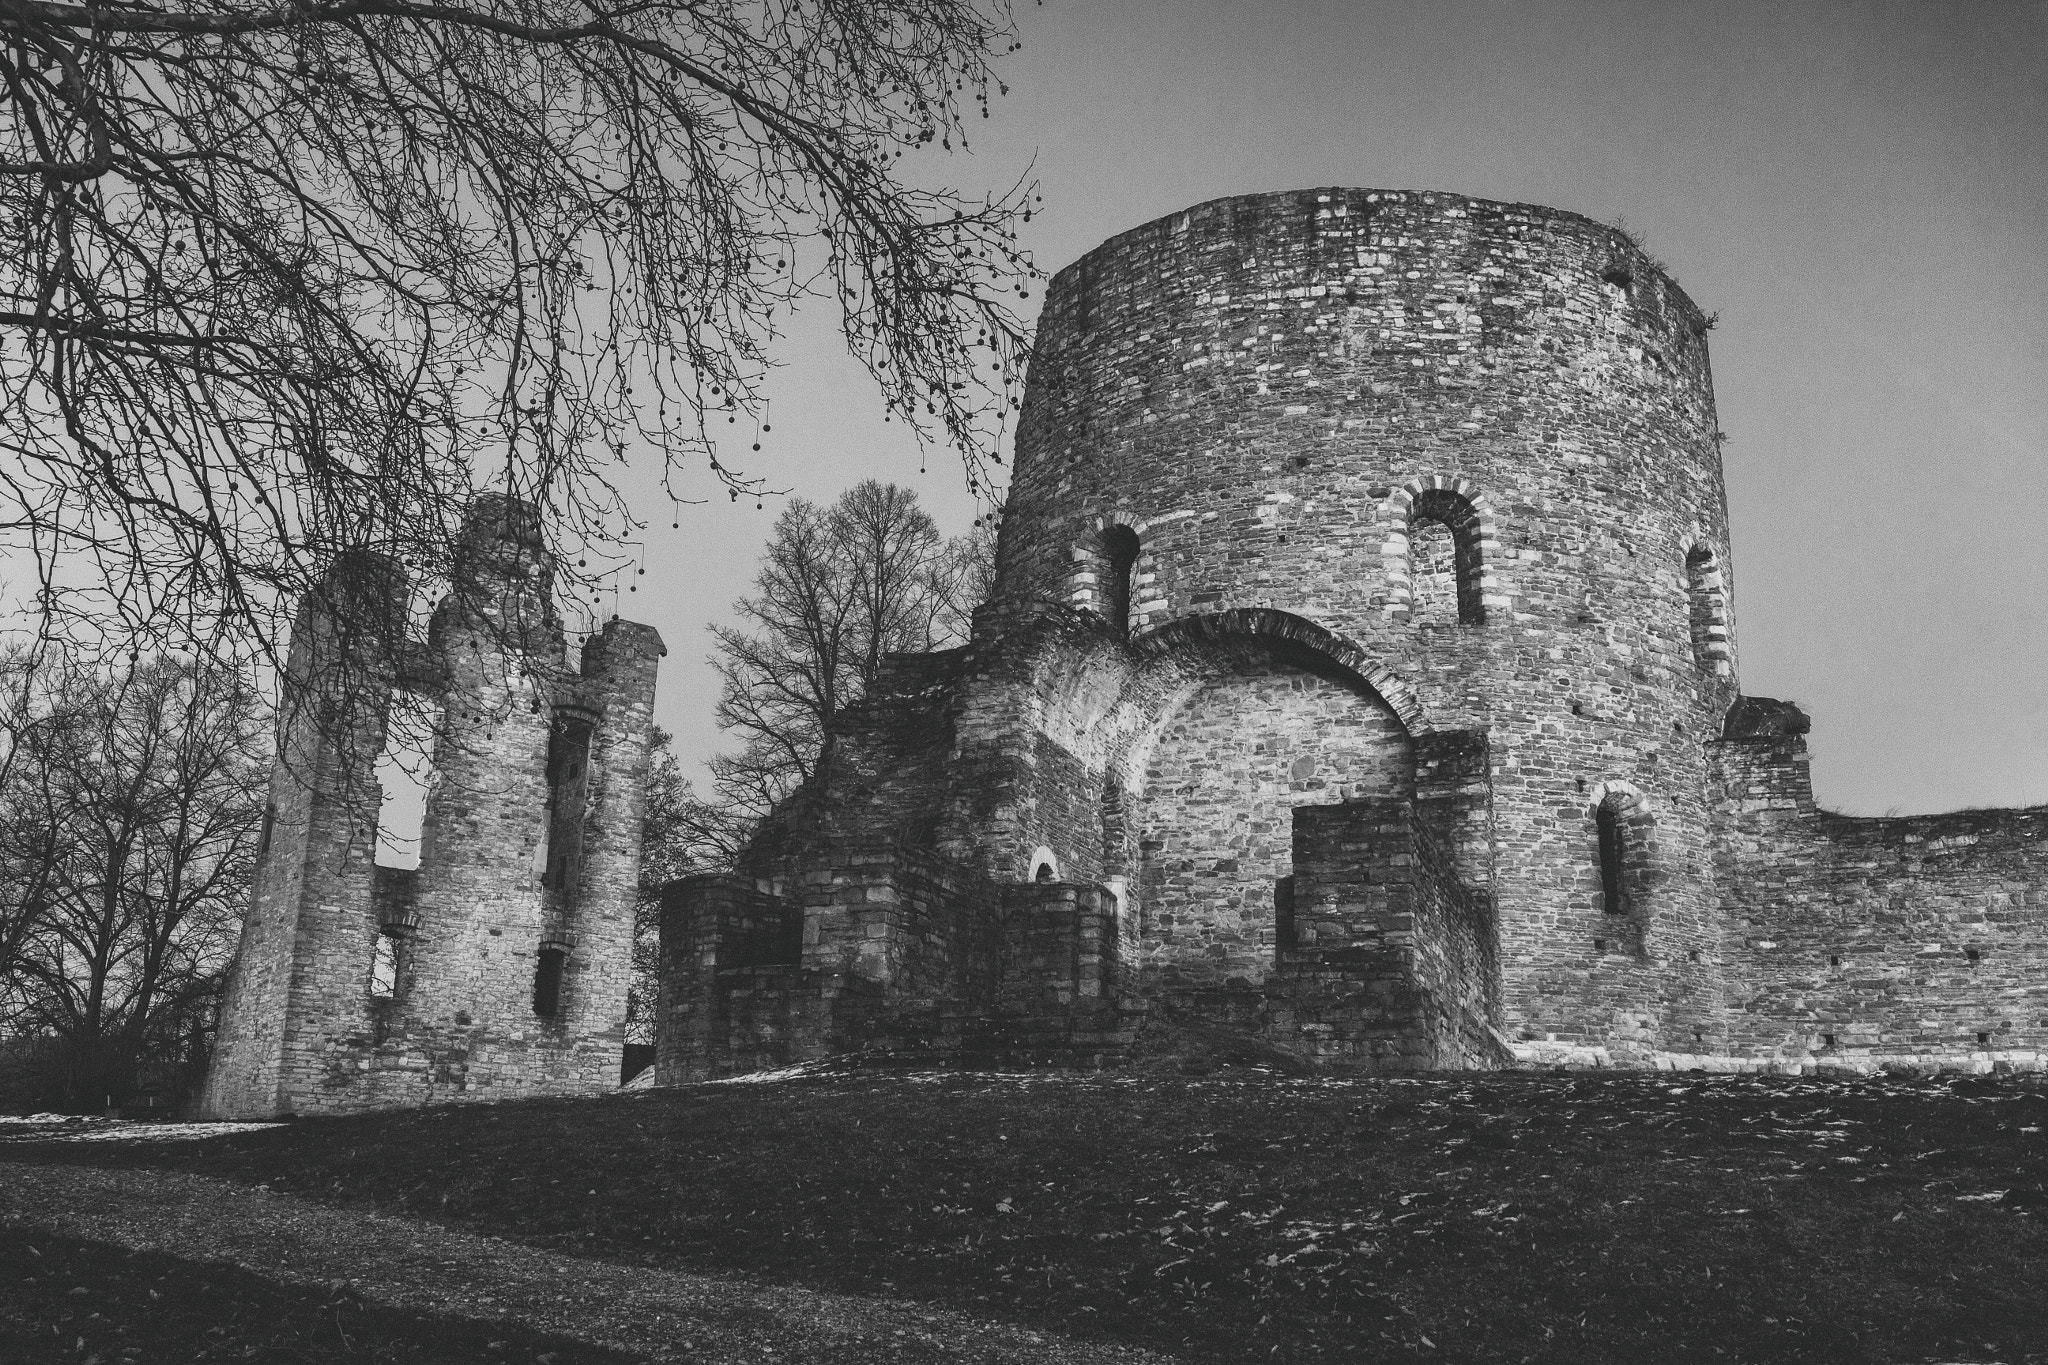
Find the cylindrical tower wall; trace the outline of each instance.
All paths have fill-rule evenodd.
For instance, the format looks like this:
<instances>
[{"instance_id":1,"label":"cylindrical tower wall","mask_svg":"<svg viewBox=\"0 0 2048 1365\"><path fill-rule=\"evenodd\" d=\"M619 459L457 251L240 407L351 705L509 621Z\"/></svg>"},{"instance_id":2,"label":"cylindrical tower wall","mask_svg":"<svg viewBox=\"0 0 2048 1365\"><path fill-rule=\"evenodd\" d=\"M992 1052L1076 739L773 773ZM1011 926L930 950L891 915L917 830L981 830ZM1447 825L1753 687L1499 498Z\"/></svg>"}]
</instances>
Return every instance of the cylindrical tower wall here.
<instances>
[{"instance_id":1,"label":"cylindrical tower wall","mask_svg":"<svg viewBox=\"0 0 2048 1365\"><path fill-rule=\"evenodd\" d=\"M1508 1025L1522 1036L1678 1048L1712 1045L1720 985L1702 753L1735 686L1727 622L1728 530L1706 344L1707 319L1625 232L1565 212L1440 194L1331 189L1216 200L1115 237L1054 278L1041 322L999 552L995 620L1033 601L1052 600L1117 615L1125 592L1134 636L1174 619L1254 606L1295 612L1351 640L1419 691L1427 729L1485 728L1493 754L1494 862ZM1622 894L1602 882L1597 808L1604 800L1621 811Z\"/></svg>"}]
</instances>

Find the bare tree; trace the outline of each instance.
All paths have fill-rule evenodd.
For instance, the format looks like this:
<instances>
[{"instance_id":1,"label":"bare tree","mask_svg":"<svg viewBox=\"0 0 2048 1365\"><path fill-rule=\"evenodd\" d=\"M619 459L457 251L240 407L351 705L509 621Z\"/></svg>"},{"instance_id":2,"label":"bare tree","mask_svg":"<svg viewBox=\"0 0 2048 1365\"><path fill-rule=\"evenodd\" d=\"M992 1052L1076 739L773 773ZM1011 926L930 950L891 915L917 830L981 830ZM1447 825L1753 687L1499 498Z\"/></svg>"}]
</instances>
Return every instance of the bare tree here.
<instances>
[{"instance_id":1,"label":"bare tree","mask_svg":"<svg viewBox=\"0 0 2048 1365\"><path fill-rule=\"evenodd\" d=\"M176 1059L211 1009L234 944L253 866L266 769L267 716L254 691L240 677L188 661L152 661L113 678L90 668L54 668L40 715L11 734L13 756L0 797L0 864L7 876L6 898L35 908L6 986L17 1031L54 1038L61 1044L65 1101L88 1104L129 1089L139 1063Z\"/></svg>"},{"instance_id":2,"label":"bare tree","mask_svg":"<svg viewBox=\"0 0 2048 1365\"><path fill-rule=\"evenodd\" d=\"M868 480L847 491L829 510L795 499L779 516L752 593L735 607L748 628L713 627L718 649L712 660L723 681L717 721L741 740L741 749L712 762L718 797L727 809L758 819L814 775L829 739L831 721L872 683L889 653L931 650L964 639L971 607L962 595L975 580L972 548L946 541L909 490Z\"/></svg>"},{"instance_id":3,"label":"bare tree","mask_svg":"<svg viewBox=\"0 0 2048 1365\"><path fill-rule=\"evenodd\" d=\"M35 554L45 628L124 652L267 650L273 667L292 605L340 550L376 549L428 580L447 580L458 513L473 488L504 490L537 504L568 594L585 593L620 566L619 543L652 514L626 506L608 472L629 457L709 472L736 497L759 486L740 451L761 445L758 396L781 316L807 297L829 300L891 417L960 451L977 486L997 431L1017 403L1022 334L1015 307L1037 275L1015 238L1036 197L1023 185L995 198L933 188L921 150L952 150L1003 89L989 62L1016 45L1005 0L474 0L314 0L282 6L238 0L0 0L0 473L0 529Z\"/></svg>"}]
</instances>

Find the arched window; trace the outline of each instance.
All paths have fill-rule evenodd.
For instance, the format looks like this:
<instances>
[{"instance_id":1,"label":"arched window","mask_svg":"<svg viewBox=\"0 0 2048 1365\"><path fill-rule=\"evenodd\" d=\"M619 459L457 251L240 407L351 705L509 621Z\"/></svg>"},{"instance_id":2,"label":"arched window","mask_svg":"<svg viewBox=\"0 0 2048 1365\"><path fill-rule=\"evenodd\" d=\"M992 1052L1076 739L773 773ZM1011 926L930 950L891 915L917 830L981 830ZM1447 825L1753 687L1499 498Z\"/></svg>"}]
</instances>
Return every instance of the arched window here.
<instances>
[{"instance_id":1,"label":"arched window","mask_svg":"<svg viewBox=\"0 0 2048 1365\"><path fill-rule=\"evenodd\" d=\"M559 1011L562 983L569 945L559 940L548 940L543 942L539 950L533 988L533 1014L543 1018L556 1018Z\"/></svg>"},{"instance_id":2,"label":"arched window","mask_svg":"<svg viewBox=\"0 0 2048 1365\"><path fill-rule=\"evenodd\" d=\"M1731 672L1725 579L1715 551L1707 545L1697 545L1689 551L1686 561L1690 634L1696 667L1702 672L1723 675Z\"/></svg>"},{"instance_id":3,"label":"arched window","mask_svg":"<svg viewBox=\"0 0 2048 1365\"><path fill-rule=\"evenodd\" d=\"M1478 495L1463 480L1442 480L1433 475L1427 487L1415 482L1393 492L1388 510L1396 525L1383 551L1388 559L1391 593L1390 613L1413 624L1477 626L1485 623L1485 558L1488 536Z\"/></svg>"},{"instance_id":4,"label":"arched window","mask_svg":"<svg viewBox=\"0 0 2048 1365\"><path fill-rule=\"evenodd\" d=\"M1056 855L1047 846L1041 845L1034 851L1030 860L1030 880L1036 883L1052 883L1061 879Z\"/></svg>"},{"instance_id":5,"label":"arched window","mask_svg":"<svg viewBox=\"0 0 2048 1365\"><path fill-rule=\"evenodd\" d=\"M1641 926L1649 911L1643 897L1652 880L1646 861L1652 848L1652 815L1644 796L1632 785L1619 779L1600 783L1595 791L1592 812L1594 855L1598 874L1597 907L1628 952L1640 949Z\"/></svg>"},{"instance_id":6,"label":"arched window","mask_svg":"<svg viewBox=\"0 0 2048 1365\"><path fill-rule=\"evenodd\" d=\"M1139 536L1128 527L1117 524L1104 530L1101 537L1101 572L1100 599L1104 616L1118 633L1126 636L1130 633L1135 570L1140 550Z\"/></svg>"}]
</instances>

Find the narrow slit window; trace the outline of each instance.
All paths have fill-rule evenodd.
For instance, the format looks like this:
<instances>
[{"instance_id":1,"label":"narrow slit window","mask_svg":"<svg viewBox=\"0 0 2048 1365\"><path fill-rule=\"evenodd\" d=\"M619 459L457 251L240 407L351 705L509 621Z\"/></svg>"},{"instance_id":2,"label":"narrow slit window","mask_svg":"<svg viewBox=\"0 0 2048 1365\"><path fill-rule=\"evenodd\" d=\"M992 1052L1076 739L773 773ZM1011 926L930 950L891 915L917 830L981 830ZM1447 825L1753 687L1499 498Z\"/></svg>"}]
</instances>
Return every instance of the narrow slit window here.
<instances>
[{"instance_id":1,"label":"narrow slit window","mask_svg":"<svg viewBox=\"0 0 2048 1365\"><path fill-rule=\"evenodd\" d=\"M594 729L589 721L573 714L557 713L551 734L547 772L549 791L548 857L541 877L543 889L555 893L563 909L573 909L577 901L580 859L589 788L588 764Z\"/></svg>"},{"instance_id":2,"label":"narrow slit window","mask_svg":"<svg viewBox=\"0 0 2048 1365\"><path fill-rule=\"evenodd\" d=\"M533 1011L536 1016L551 1019L556 1017L559 1010L562 981L567 952L559 946L543 946L539 951L533 989Z\"/></svg>"},{"instance_id":3,"label":"narrow slit window","mask_svg":"<svg viewBox=\"0 0 2048 1365\"><path fill-rule=\"evenodd\" d=\"M1102 537L1102 596L1104 617L1118 633L1127 636L1131 631L1135 570L1140 550L1139 537L1129 527L1113 526L1104 531Z\"/></svg>"},{"instance_id":4,"label":"narrow slit window","mask_svg":"<svg viewBox=\"0 0 2048 1365\"><path fill-rule=\"evenodd\" d=\"M1598 858L1603 911L1610 915L1623 915L1627 909L1623 887L1625 848L1624 830L1620 813L1613 804L1603 802L1596 811Z\"/></svg>"}]
</instances>

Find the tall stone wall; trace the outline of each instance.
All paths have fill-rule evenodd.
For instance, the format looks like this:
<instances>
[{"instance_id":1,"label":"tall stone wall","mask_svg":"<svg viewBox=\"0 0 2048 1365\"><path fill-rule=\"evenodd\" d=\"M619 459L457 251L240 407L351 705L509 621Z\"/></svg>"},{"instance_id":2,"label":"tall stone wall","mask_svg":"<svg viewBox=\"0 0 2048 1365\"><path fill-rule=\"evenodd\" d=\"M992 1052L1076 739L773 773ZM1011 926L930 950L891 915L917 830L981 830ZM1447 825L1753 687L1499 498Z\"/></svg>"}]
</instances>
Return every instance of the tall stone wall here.
<instances>
[{"instance_id":1,"label":"tall stone wall","mask_svg":"<svg viewBox=\"0 0 2048 1365\"><path fill-rule=\"evenodd\" d=\"M1737 736L1716 746L1717 795L1724 824L1721 879L1731 912L1728 952L1738 984L1729 1040L1740 1055L1845 1066L1955 1064L1960 1060L2038 1067L2048 1055L2048 808L1977 810L1901 818L1851 818L1819 810L1813 801L1805 739L1795 733Z\"/></svg>"},{"instance_id":2,"label":"tall stone wall","mask_svg":"<svg viewBox=\"0 0 2048 1365\"><path fill-rule=\"evenodd\" d=\"M377 556L356 554L337 563L297 610L287 665L291 686L281 714L275 763L259 843L251 900L223 1002L222 1019L199 1106L209 1116L267 1115L283 1111L285 1094L318 1090L325 1080L324 1054L332 1037L357 1047L375 1031L368 976L381 920L375 850L379 788L372 768L385 743L387 709L374 700L351 706L345 693L389 688L396 666L380 652L406 588L399 567ZM325 989L307 989L308 978L317 978Z\"/></svg>"},{"instance_id":3,"label":"tall stone wall","mask_svg":"<svg viewBox=\"0 0 2048 1365\"><path fill-rule=\"evenodd\" d=\"M335 697L289 711L272 786L272 812L200 1112L220 1119L326 1113L538 1094L595 1093L618 1082L659 640L650 628L615 620L585 646L581 674L568 674L532 513L507 499L485 498L470 512L457 562L457 583L435 614L428 642L400 669L360 654L392 632L336 631L326 588L301 612L292 651L316 684L339 657L358 733L334 734ZM373 766L384 744L385 690L401 685L432 691L441 719L417 871L376 867L377 787ZM378 610L395 613L404 604L404 582L387 573ZM396 959L390 980L373 977L380 951Z\"/></svg>"}]
</instances>

